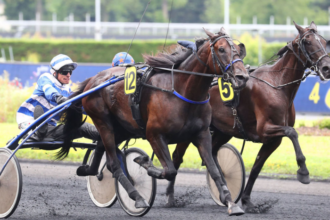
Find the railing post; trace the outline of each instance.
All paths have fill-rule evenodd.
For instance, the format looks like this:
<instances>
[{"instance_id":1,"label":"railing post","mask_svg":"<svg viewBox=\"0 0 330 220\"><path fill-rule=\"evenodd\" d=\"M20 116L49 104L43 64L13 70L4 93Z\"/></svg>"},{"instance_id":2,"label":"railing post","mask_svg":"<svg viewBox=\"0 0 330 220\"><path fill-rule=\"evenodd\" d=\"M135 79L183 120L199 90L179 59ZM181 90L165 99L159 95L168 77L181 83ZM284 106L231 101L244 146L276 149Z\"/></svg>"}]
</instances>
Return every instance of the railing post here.
<instances>
[{"instance_id":1,"label":"railing post","mask_svg":"<svg viewBox=\"0 0 330 220\"><path fill-rule=\"evenodd\" d=\"M21 31L24 29L22 22L23 24L23 12L19 12L19 22L20 24L18 30Z\"/></svg>"},{"instance_id":2,"label":"railing post","mask_svg":"<svg viewBox=\"0 0 330 220\"><path fill-rule=\"evenodd\" d=\"M14 58L12 46L9 46L9 54L11 62L14 62Z\"/></svg>"},{"instance_id":3,"label":"railing post","mask_svg":"<svg viewBox=\"0 0 330 220\"><path fill-rule=\"evenodd\" d=\"M36 32L38 32L39 34L40 30L40 13L38 12L36 12Z\"/></svg>"},{"instance_id":4,"label":"railing post","mask_svg":"<svg viewBox=\"0 0 330 220\"><path fill-rule=\"evenodd\" d=\"M253 24L256 25L257 23L257 16L253 16Z\"/></svg>"},{"instance_id":5,"label":"railing post","mask_svg":"<svg viewBox=\"0 0 330 220\"><path fill-rule=\"evenodd\" d=\"M95 0L95 40L102 40L101 25L100 21L101 15L101 5L100 7L101 3L100 0Z\"/></svg>"},{"instance_id":6,"label":"railing post","mask_svg":"<svg viewBox=\"0 0 330 220\"><path fill-rule=\"evenodd\" d=\"M1 52L3 60L3 62L6 62L5 50L2 48L1 47Z\"/></svg>"},{"instance_id":7,"label":"railing post","mask_svg":"<svg viewBox=\"0 0 330 220\"><path fill-rule=\"evenodd\" d=\"M289 30L291 22L291 21L290 17L287 17L287 26L286 35L289 36L290 34L290 28Z\"/></svg>"},{"instance_id":8,"label":"railing post","mask_svg":"<svg viewBox=\"0 0 330 220\"><path fill-rule=\"evenodd\" d=\"M86 20L86 33L89 34L90 32L90 14L88 13L87 12L85 16Z\"/></svg>"},{"instance_id":9,"label":"railing post","mask_svg":"<svg viewBox=\"0 0 330 220\"><path fill-rule=\"evenodd\" d=\"M262 41L261 37L263 36L261 36L263 32L264 31L260 30L258 32L258 39L259 37L258 42L258 61L260 65L262 62Z\"/></svg>"},{"instance_id":10,"label":"railing post","mask_svg":"<svg viewBox=\"0 0 330 220\"><path fill-rule=\"evenodd\" d=\"M306 17L304 17L304 26L308 26L308 18Z\"/></svg>"},{"instance_id":11,"label":"railing post","mask_svg":"<svg viewBox=\"0 0 330 220\"><path fill-rule=\"evenodd\" d=\"M237 25L240 25L241 23L241 17L239 16L238 15L236 21L237 19ZM240 35L241 34L241 30L239 30L241 29L237 30L237 34Z\"/></svg>"},{"instance_id":12,"label":"railing post","mask_svg":"<svg viewBox=\"0 0 330 220\"><path fill-rule=\"evenodd\" d=\"M57 28L56 24L57 20L57 15L58 14L54 13L52 15L52 29L53 33L56 33L57 32Z\"/></svg>"},{"instance_id":13,"label":"railing post","mask_svg":"<svg viewBox=\"0 0 330 220\"><path fill-rule=\"evenodd\" d=\"M274 15L270 16L270 36L273 37L274 35L274 16L272 16Z\"/></svg>"},{"instance_id":14,"label":"railing post","mask_svg":"<svg viewBox=\"0 0 330 220\"><path fill-rule=\"evenodd\" d=\"M69 29L70 33L73 33L74 28L73 24L74 20L74 16L73 13L70 13L69 17L69 21L70 27Z\"/></svg>"}]
</instances>

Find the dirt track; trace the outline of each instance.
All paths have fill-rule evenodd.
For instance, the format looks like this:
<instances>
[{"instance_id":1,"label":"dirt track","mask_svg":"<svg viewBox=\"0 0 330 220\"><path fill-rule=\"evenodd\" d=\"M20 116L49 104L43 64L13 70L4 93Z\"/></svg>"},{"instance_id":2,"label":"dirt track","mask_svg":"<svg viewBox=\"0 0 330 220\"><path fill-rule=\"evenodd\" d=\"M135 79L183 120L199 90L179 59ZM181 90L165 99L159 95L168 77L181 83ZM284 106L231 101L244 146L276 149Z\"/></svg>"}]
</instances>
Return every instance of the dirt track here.
<instances>
[{"instance_id":1,"label":"dirt track","mask_svg":"<svg viewBox=\"0 0 330 220\"><path fill-rule=\"evenodd\" d=\"M147 219L232 219L329 219L330 213L328 206L330 199L330 182L313 182L308 185L304 185L296 181L286 180L258 179L256 183L255 190L252 196L255 202L265 206L265 204L271 207L268 212L261 214L248 214L238 217L227 217L226 207L220 207L216 205L211 198L206 187L205 174L178 173L176 192L177 207L169 209L164 207L165 201L165 194L166 181L158 181L158 188L155 202L149 213L142 218ZM76 166L65 165L43 164L21 163L23 174L23 191L21 200L16 212L12 215L10 219L121 219L133 219L122 210L118 202L112 207L108 209L95 207L89 197L86 186L86 180L75 175Z\"/></svg>"}]
</instances>

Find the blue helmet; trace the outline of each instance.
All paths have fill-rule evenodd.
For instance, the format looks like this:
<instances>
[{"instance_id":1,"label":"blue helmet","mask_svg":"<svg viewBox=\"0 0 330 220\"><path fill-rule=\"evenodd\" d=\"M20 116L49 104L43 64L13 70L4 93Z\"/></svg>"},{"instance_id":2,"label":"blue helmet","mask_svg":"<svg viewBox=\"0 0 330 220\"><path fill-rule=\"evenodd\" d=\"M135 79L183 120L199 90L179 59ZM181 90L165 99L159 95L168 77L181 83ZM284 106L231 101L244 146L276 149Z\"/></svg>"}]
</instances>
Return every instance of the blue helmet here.
<instances>
[{"instance_id":1,"label":"blue helmet","mask_svg":"<svg viewBox=\"0 0 330 220\"><path fill-rule=\"evenodd\" d=\"M112 61L112 67L118 66L120 64L126 63L130 64L134 64L135 62L132 56L128 54L125 52L121 52L117 53L114 57ZM126 56L126 60L125 58Z\"/></svg>"}]
</instances>

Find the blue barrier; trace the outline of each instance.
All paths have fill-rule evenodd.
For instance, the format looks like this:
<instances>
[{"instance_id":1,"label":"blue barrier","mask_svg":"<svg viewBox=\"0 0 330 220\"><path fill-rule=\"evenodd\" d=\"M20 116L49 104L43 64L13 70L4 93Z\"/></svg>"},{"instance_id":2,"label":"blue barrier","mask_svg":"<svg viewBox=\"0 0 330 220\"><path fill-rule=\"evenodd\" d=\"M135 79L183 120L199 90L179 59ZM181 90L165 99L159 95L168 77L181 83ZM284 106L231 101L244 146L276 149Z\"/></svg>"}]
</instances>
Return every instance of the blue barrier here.
<instances>
[{"instance_id":1,"label":"blue barrier","mask_svg":"<svg viewBox=\"0 0 330 220\"><path fill-rule=\"evenodd\" d=\"M322 82L319 77L313 76L309 76L301 85L296 95L294 102L295 107L297 112L303 113L322 114L330 115L330 82ZM29 87L33 85L37 80L42 73L49 72L49 64L46 63L40 64L12 63L0 63L0 75L2 75L5 71L9 73L10 80L18 79L24 87ZM95 75L99 72L106 69L110 68L112 64L79 64L77 68L73 73L71 78L73 82L81 82L90 77Z\"/></svg>"},{"instance_id":2,"label":"blue barrier","mask_svg":"<svg viewBox=\"0 0 330 220\"><path fill-rule=\"evenodd\" d=\"M321 114L325 114L330 115L330 82L322 82L318 76L310 76L303 82L302 82L297 92L294 102L295 108L297 112L306 113Z\"/></svg>"}]
</instances>

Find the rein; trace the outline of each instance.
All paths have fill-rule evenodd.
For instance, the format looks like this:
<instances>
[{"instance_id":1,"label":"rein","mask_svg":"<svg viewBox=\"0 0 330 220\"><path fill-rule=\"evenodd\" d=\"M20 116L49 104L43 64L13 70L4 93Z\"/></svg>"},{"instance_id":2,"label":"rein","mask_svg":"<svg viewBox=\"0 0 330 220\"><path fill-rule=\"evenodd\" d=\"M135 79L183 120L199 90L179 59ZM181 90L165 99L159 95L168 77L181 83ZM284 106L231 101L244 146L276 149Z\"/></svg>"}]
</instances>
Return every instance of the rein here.
<instances>
[{"instance_id":1,"label":"rein","mask_svg":"<svg viewBox=\"0 0 330 220\"><path fill-rule=\"evenodd\" d=\"M300 83L300 82L305 80L312 72L310 69L308 72L304 74L304 75L301 79L295 80L291 82L277 86L275 86L268 82L264 80L259 78L252 75L249 76L265 83L271 87L275 89L279 89L286 86L296 83Z\"/></svg>"}]
</instances>

